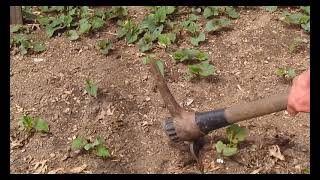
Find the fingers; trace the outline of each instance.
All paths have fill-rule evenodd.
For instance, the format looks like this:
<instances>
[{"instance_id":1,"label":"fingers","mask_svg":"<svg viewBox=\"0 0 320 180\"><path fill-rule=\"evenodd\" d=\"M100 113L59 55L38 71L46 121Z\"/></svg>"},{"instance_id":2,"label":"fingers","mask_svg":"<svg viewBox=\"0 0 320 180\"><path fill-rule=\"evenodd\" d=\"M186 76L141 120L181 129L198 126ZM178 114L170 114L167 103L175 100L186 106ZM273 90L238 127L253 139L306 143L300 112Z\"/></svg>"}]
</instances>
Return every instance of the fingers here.
<instances>
[{"instance_id":1,"label":"fingers","mask_svg":"<svg viewBox=\"0 0 320 180\"><path fill-rule=\"evenodd\" d=\"M294 110L294 108L290 105L288 105L287 108L287 112L288 112L290 116L294 117L298 112Z\"/></svg>"}]
</instances>

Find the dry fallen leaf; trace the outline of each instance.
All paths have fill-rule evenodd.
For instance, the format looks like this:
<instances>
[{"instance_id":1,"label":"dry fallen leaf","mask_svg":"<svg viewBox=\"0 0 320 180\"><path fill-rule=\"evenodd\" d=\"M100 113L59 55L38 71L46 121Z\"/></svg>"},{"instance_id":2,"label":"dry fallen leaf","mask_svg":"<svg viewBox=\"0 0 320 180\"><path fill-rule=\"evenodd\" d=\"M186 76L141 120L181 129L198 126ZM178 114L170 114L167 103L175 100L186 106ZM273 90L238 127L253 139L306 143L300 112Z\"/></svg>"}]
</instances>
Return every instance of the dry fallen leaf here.
<instances>
[{"instance_id":1,"label":"dry fallen leaf","mask_svg":"<svg viewBox=\"0 0 320 180\"><path fill-rule=\"evenodd\" d=\"M114 107L111 111L111 104L109 104L107 108L107 110L106 114L109 116L113 115L113 113L115 109Z\"/></svg>"},{"instance_id":2,"label":"dry fallen leaf","mask_svg":"<svg viewBox=\"0 0 320 180\"><path fill-rule=\"evenodd\" d=\"M11 142L11 149L13 149L18 148L23 146L22 141L16 140L15 140Z\"/></svg>"},{"instance_id":3,"label":"dry fallen leaf","mask_svg":"<svg viewBox=\"0 0 320 180\"><path fill-rule=\"evenodd\" d=\"M65 173L64 168L57 168L59 169L52 170L47 173L50 174L55 174L59 172L64 173L64 171Z\"/></svg>"},{"instance_id":4,"label":"dry fallen leaf","mask_svg":"<svg viewBox=\"0 0 320 180\"><path fill-rule=\"evenodd\" d=\"M87 166L86 164L81 165L83 166L76 167L70 170L70 173L79 173L83 171L83 169L84 171Z\"/></svg>"},{"instance_id":5,"label":"dry fallen leaf","mask_svg":"<svg viewBox=\"0 0 320 180\"><path fill-rule=\"evenodd\" d=\"M270 155L274 157L283 161L285 160L285 157L281 154L280 149L278 145L274 145L270 147L269 146L269 151Z\"/></svg>"},{"instance_id":6,"label":"dry fallen leaf","mask_svg":"<svg viewBox=\"0 0 320 180\"><path fill-rule=\"evenodd\" d=\"M257 174L264 168L261 167L251 172L250 174Z\"/></svg>"},{"instance_id":7,"label":"dry fallen leaf","mask_svg":"<svg viewBox=\"0 0 320 180\"><path fill-rule=\"evenodd\" d=\"M45 173L47 171L48 167L46 164L47 160L43 160L43 161L33 163L35 172L33 173L36 174Z\"/></svg>"}]
</instances>

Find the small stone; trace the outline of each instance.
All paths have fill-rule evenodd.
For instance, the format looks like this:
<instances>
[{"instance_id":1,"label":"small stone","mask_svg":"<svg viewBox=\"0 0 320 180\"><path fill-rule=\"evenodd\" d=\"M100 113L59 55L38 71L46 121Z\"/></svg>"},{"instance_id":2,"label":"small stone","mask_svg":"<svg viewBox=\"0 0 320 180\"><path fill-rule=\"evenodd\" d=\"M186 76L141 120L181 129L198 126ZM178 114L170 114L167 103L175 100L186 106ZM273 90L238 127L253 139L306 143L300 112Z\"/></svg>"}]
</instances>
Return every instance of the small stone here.
<instances>
[{"instance_id":1,"label":"small stone","mask_svg":"<svg viewBox=\"0 0 320 180\"><path fill-rule=\"evenodd\" d=\"M270 60L270 57L267 57L267 60Z\"/></svg>"},{"instance_id":2,"label":"small stone","mask_svg":"<svg viewBox=\"0 0 320 180\"><path fill-rule=\"evenodd\" d=\"M223 164L224 163L223 159L220 159L220 158L215 161L218 163Z\"/></svg>"},{"instance_id":3,"label":"small stone","mask_svg":"<svg viewBox=\"0 0 320 180\"><path fill-rule=\"evenodd\" d=\"M268 61L264 61L265 65L266 64L270 63Z\"/></svg>"},{"instance_id":4,"label":"small stone","mask_svg":"<svg viewBox=\"0 0 320 180\"><path fill-rule=\"evenodd\" d=\"M146 76L143 76L142 80L144 80L144 81L148 79L148 78L147 74Z\"/></svg>"},{"instance_id":5,"label":"small stone","mask_svg":"<svg viewBox=\"0 0 320 180\"><path fill-rule=\"evenodd\" d=\"M33 62L38 63L44 61L44 59L42 58L35 58L34 57Z\"/></svg>"},{"instance_id":6,"label":"small stone","mask_svg":"<svg viewBox=\"0 0 320 180\"><path fill-rule=\"evenodd\" d=\"M21 151L22 153L26 151L26 149L22 149Z\"/></svg>"},{"instance_id":7,"label":"small stone","mask_svg":"<svg viewBox=\"0 0 320 180\"><path fill-rule=\"evenodd\" d=\"M54 152L53 154L52 152L50 155L51 158L54 158L55 156Z\"/></svg>"},{"instance_id":8,"label":"small stone","mask_svg":"<svg viewBox=\"0 0 320 180\"><path fill-rule=\"evenodd\" d=\"M109 87L114 88L115 86L113 84Z\"/></svg>"},{"instance_id":9,"label":"small stone","mask_svg":"<svg viewBox=\"0 0 320 180\"><path fill-rule=\"evenodd\" d=\"M70 112L70 108L66 108L63 112L67 114L68 113Z\"/></svg>"},{"instance_id":10,"label":"small stone","mask_svg":"<svg viewBox=\"0 0 320 180\"><path fill-rule=\"evenodd\" d=\"M236 61L237 60L234 56L232 59L232 61Z\"/></svg>"},{"instance_id":11,"label":"small stone","mask_svg":"<svg viewBox=\"0 0 320 180\"><path fill-rule=\"evenodd\" d=\"M146 97L146 99L145 99L147 102L151 100L151 98L150 97Z\"/></svg>"},{"instance_id":12,"label":"small stone","mask_svg":"<svg viewBox=\"0 0 320 180\"><path fill-rule=\"evenodd\" d=\"M128 85L129 83L129 81L127 80L125 80L125 85Z\"/></svg>"},{"instance_id":13,"label":"small stone","mask_svg":"<svg viewBox=\"0 0 320 180\"><path fill-rule=\"evenodd\" d=\"M213 52L209 51L208 54L211 55L212 53Z\"/></svg>"},{"instance_id":14,"label":"small stone","mask_svg":"<svg viewBox=\"0 0 320 180\"><path fill-rule=\"evenodd\" d=\"M129 99L133 99L133 95L129 94L128 97Z\"/></svg>"}]
</instances>

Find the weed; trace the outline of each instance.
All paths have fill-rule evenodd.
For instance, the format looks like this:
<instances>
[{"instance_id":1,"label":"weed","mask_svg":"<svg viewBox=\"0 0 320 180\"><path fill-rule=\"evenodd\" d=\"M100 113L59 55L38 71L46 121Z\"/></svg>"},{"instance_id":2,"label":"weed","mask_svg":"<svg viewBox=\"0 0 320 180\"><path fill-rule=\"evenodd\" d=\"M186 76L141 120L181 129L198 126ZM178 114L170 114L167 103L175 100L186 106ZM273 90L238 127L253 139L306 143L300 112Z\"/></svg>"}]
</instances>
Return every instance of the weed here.
<instances>
[{"instance_id":1,"label":"weed","mask_svg":"<svg viewBox=\"0 0 320 180\"><path fill-rule=\"evenodd\" d=\"M294 69L290 67L288 68L277 68L275 74L276 72L276 75L287 80L292 80L296 75L295 69Z\"/></svg>"},{"instance_id":2,"label":"weed","mask_svg":"<svg viewBox=\"0 0 320 180\"><path fill-rule=\"evenodd\" d=\"M33 131L34 130L41 132L48 133L49 131L49 127L47 122L41 118L38 118L34 119L33 117L26 115L25 114L19 122L18 121L18 126L19 124L21 130L24 130L28 132L29 133Z\"/></svg>"},{"instance_id":3,"label":"weed","mask_svg":"<svg viewBox=\"0 0 320 180\"><path fill-rule=\"evenodd\" d=\"M28 39L28 38L21 34L17 34L10 37L10 48L14 46L18 46L19 48L20 53L23 55L27 54L29 49L37 53L42 52L46 50L46 47L41 44L38 42L34 42Z\"/></svg>"},{"instance_id":4,"label":"weed","mask_svg":"<svg viewBox=\"0 0 320 180\"><path fill-rule=\"evenodd\" d=\"M98 89L96 85L94 85L92 81L87 79L85 82L86 87L85 88L88 94L96 98L97 96L97 89Z\"/></svg>"},{"instance_id":5,"label":"weed","mask_svg":"<svg viewBox=\"0 0 320 180\"><path fill-rule=\"evenodd\" d=\"M104 139L99 136L97 136L94 141L95 142L89 143L85 138L79 137L73 140L72 145L71 143L71 148L75 150L83 150L87 151L94 152L97 156L105 158L110 156L110 154L108 150L104 145L105 142Z\"/></svg>"},{"instance_id":6,"label":"weed","mask_svg":"<svg viewBox=\"0 0 320 180\"><path fill-rule=\"evenodd\" d=\"M112 47L112 43L108 40L98 40L96 44L97 48L102 54L107 55Z\"/></svg>"},{"instance_id":7,"label":"weed","mask_svg":"<svg viewBox=\"0 0 320 180\"><path fill-rule=\"evenodd\" d=\"M183 48L185 49L178 50L175 52L174 52L172 56L175 61L179 61L181 62L187 60L195 60L204 61L208 59L208 54L195 49Z\"/></svg>"}]
</instances>

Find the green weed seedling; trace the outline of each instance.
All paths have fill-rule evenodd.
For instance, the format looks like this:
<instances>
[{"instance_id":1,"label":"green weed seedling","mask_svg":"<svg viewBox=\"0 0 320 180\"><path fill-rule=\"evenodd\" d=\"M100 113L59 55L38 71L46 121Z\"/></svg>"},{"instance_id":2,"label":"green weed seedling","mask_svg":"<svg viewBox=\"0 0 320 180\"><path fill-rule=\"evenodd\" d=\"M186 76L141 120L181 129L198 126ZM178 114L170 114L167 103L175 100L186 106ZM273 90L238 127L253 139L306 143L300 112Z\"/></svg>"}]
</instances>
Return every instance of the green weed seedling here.
<instances>
[{"instance_id":1,"label":"green weed seedling","mask_svg":"<svg viewBox=\"0 0 320 180\"><path fill-rule=\"evenodd\" d=\"M177 51L173 53L172 57L174 61L181 62L187 60L196 60L203 61L208 60L208 54L204 52L195 49L185 48L183 49L177 50Z\"/></svg>"},{"instance_id":2,"label":"green weed seedling","mask_svg":"<svg viewBox=\"0 0 320 180\"><path fill-rule=\"evenodd\" d=\"M294 38L292 42L290 44L288 48L289 48L289 52L292 53L296 52L300 46L301 48L303 44L303 43L307 43L302 39L303 38L298 37Z\"/></svg>"},{"instance_id":3,"label":"green weed seedling","mask_svg":"<svg viewBox=\"0 0 320 180\"><path fill-rule=\"evenodd\" d=\"M276 72L276 75L287 80L292 80L296 75L295 69L294 69L290 67L288 68L277 68L275 74Z\"/></svg>"},{"instance_id":4,"label":"green weed seedling","mask_svg":"<svg viewBox=\"0 0 320 180\"><path fill-rule=\"evenodd\" d=\"M213 65L209 64L208 60L203 62L199 63L200 64L188 65L189 72L192 74L199 75L203 77L206 77L211 75L215 75L215 70Z\"/></svg>"},{"instance_id":5,"label":"green weed seedling","mask_svg":"<svg viewBox=\"0 0 320 180\"><path fill-rule=\"evenodd\" d=\"M120 27L117 32L117 37L119 38L123 38L124 36L128 44L134 43L134 42L138 40L138 37L143 31L139 29L137 25L131 20L130 19L125 21L124 22L120 21L117 23L121 26Z\"/></svg>"},{"instance_id":6,"label":"green weed seedling","mask_svg":"<svg viewBox=\"0 0 320 180\"><path fill-rule=\"evenodd\" d=\"M232 6L206 6L208 7L204 7L203 14L203 16L207 19L212 18L214 16L218 16L222 14L226 14L227 15L231 18L236 19L240 17L240 16Z\"/></svg>"},{"instance_id":7,"label":"green weed seedling","mask_svg":"<svg viewBox=\"0 0 320 180\"><path fill-rule=\"evenodd\" d=\"M86 85L85 89L89 95L94 97L97 98L97 89L98 89L96 85L94 85L92 81L87 79L85 82L85 87Z\"/></svg>"},{"instance_id":8,"label":"green weed seedling","mask_svg":"<svg viewBox=\"0 0 320 180\"><path fill-rule=\"evenodd\" d=\"M17 34L17 35L10 36L10 48L14 46L18 46L19 48L19 50L22 55L26 55L28 52L28 50L32 50L34 52L38 53L42 52L46 50L46 47L41 44L38 42L33 42L27 38L25 36L21 34Z\"/></svg>"},{"instance_id":9,"label":"green weed seedling","mask_svg":"<svg viewBox=\"0 0 320 180\"><path fill-rule=\"evenodd\" d=\"M111 49L112 47L112 42L111 42L108 40L98 40L96 44L97 48L102 54L107 55Z\"/></svg>"},{"instance_id":10,"label":"green weed seedling","mask_svg":"<svg viewBox=\"0 0 320 180\"><path fill-rule=\"evenodd\" d=\"M18 121L19 128L20 130L24 130L29 133L30 133L34 130L45 133L48 133L49 131L49 127L47 122L41 118L36 118L36 119L30 116L26 115L25 114L19 122Z\"/></svg>"},{"instance_id":11,"label":"green weed seedling","mask_svg":"<svg viewBox=\"0 0 320 180\"><path fill-rule=\"evenodd\" d=\"M210 33L213 32L218 31L230 25L231 23L232 22L228 19L224 18L219 18L221 19L215 19L208 21L205 27L206 31Z\"/></svg>"},{"instance_id":12,"label":"green weed seedling","mask_svg":"<svg viewBox=\"0 0 320 180\"><path fill-rule=\"evenodd\" d=\"M275 12L277 10L277 6L263 6L264 9L269 12Z\"/></svg>"},{"instance_id":13,"label":"green weed seedling","mask_svg":"<svg viewBox=\"0 0 320 180\"><path fill-rule=\"evenodd\" d=\"M232 124L234 125L230 125L226 130L227 136L229 142L228 144L224 144L222 141L218 141L215 145L215 147L219 155L228 156L234 156L238 151L237 145L241 142L244 141L247 135L247 131L246 129L239 126L236 124Z\"/></svg>"},{"instance_id":14,"label":"green weed seedling","mask_svg":"<svg viewBox=\"0 0 320 180\"><path fill-rule=\"evenodd\" d=\"M97 156L105 158L110 156L110 154L108 150L104 145L105 142L104 139L99 136L98 135L94 141L95 142L89 143L85 138L79 137L73 140L72 145L71 143L71 148L75 150L84 150L88 152L94 152Z\"/></svg>"},{"instance_id":15,"label":"green weed seedling","mask_svg":"<svg viewBox=\"0 0 320 180\"><path fill-rule=\"evenodd\" d=\"M280 19L281 20L288 24L296 25L300 25L306 32L310 32L310 6L301 6L300 8L303 12L304 13L297 12L299 13L290 13L286 11L283 12Z\"/></svg>"}]
</instances>

